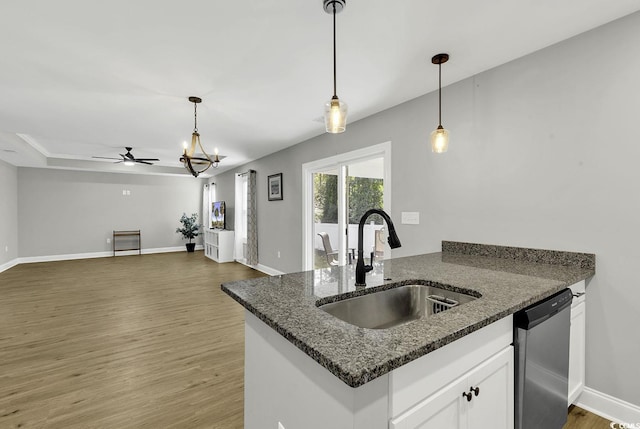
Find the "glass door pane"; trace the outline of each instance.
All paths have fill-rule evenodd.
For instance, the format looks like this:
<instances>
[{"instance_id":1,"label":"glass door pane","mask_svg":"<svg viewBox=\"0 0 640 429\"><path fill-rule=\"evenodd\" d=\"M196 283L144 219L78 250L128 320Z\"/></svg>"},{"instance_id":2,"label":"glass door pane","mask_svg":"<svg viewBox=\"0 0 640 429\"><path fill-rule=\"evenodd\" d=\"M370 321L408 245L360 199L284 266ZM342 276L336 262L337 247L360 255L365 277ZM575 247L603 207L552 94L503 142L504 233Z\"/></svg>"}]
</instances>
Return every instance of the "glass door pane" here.
<instances>
[{"instance_id":1,"label":"glass door pane","mask_svg":"<svg viewBox=\"0 0 640 429\"><path fill-rule=\"evenodd\" d=\"M314 269L327 267L334 265L340 265L339 246L340 241L339 232L339 222L338 209L339 195L338 190L339 170L334 168L312 174L313 188L313 228L314 244L313 263Z\"/></svg>"},{"instance_id":2,"label":"glass door pane","mask_svg":"<svg viewBox=\"0 0 640 429\"><path fill-rule=\"evenodd\" d=\"M347 202L346 206L348 223L348 232L346 240L348 253L357 257L358 231L359 222L363 214L368 210L373 208L384 209L384 157L378 157L348 164L347 169L346 186ZM385 233L386 229L381 216L374 214L368 218L363 231L363 255L368 265L372 253L375 259L383 259L386 241Z\"/></svg>"}]
</instances>

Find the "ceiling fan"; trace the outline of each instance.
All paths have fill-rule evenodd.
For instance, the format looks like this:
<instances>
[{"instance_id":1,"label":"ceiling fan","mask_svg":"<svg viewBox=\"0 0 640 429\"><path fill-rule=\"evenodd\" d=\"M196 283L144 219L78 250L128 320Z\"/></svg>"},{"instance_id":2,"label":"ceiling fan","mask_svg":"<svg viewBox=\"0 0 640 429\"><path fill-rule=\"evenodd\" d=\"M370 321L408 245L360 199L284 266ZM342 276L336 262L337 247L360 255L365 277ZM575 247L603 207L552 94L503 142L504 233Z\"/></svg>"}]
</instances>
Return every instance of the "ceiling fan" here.
<instances>
[{"instance_id":1,"label":"ceiling fan","mask_svg":"<svg viewBox=\"0 0 640 429\"><path fill-rule=\"evenodd\" d=\"M135 158L131 153L132 147L125 147L126 151L126 154L119 154L122 159L117 158L105 157L94 156L93 158L107 159L113 159L117 160L116 163L124 162L125 165L133 165L136 163L146 164L149 165L153 165L152 161L160 161L156 158Z\"/></svg>"}]
</instances>

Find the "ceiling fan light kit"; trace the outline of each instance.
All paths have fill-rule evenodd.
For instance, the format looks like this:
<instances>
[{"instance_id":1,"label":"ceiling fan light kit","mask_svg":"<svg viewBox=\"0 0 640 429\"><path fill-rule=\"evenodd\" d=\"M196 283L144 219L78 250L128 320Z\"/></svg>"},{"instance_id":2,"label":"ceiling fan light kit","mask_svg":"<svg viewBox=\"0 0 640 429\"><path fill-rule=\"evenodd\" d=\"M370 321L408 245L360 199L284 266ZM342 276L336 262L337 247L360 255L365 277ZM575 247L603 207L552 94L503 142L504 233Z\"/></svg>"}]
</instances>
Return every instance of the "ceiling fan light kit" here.
<instances>
[{"instance_id":1,"label":"ceiling fan light kit","mask_svg":"<svg viewBox=\"0 0 640 429\"><path fill-rule=\"evenodd\" d=\"M326 131L329 133L343 133L346 129L346 120L348 109L348 105L337 97L336 82L336 14L342 11L346 6L346 0L323 0L323 8L325 12L333 15L333 88L334 92L332 97L325 105L325 110L324 114Z\"/></svg>"},{"instance_id":2,"label":"ceiling fan light kit","mask_svg":"<svg viewBox=\"0 0 640 429\"><path fill-rule=\"evenodd\" d=\"M213 159L207 154L202 146L197 126L197 105L203 101L200 97L192 96L187 99L194 104L194 129L193 131L190 146L185 141L184 144L183 153L180 159L186 169L195 177L207 170L212 166L217 169L220 159L216 148ZM200 152L195 152L199 148Z\"/></svg>"},{"instance_id":3,"label":"ceiling fan light kit","mask_svg":"<svg viewBox=\"0 0 640 429\"><path fill-rule=\"evenodd\" d=\"M438 65L439 69L439 85L438 89L439 99L439 126L431 134L431 142L432 152L437 153L443 153L447 151L449 142L449 131L442 126L441 114L442 110L441 83L441 65L445 63L449 60L449 55L445 53L441 53L432 57L432 63Z\"/></svg>"}]
</instances>

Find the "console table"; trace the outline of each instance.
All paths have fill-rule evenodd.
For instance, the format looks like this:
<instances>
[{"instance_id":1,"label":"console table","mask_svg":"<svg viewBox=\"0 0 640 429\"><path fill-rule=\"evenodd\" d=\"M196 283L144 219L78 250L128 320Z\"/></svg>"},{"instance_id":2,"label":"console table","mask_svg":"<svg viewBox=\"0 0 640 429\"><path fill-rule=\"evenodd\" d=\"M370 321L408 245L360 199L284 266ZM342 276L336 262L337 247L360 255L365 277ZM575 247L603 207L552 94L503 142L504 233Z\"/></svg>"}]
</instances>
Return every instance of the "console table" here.
<instances>
[{"instance_id":1,"label":"console table","mask_svg":"<svg viewBox=\"0 0 640 429\"><path fill-rule=\"evenodd\" d=\"M138 250L138 254L141 254L141 235L140 230L130 230L126 231L122 230L114 230L113 233L112 243L113 247L113 257L117 251L123 251ZM123 239L121 238L129 237L126 241L129 245L125 248L118 248L116 244L118 238ZM136 241L138 245L134 247Z\"/></svg>"}]
</instances>

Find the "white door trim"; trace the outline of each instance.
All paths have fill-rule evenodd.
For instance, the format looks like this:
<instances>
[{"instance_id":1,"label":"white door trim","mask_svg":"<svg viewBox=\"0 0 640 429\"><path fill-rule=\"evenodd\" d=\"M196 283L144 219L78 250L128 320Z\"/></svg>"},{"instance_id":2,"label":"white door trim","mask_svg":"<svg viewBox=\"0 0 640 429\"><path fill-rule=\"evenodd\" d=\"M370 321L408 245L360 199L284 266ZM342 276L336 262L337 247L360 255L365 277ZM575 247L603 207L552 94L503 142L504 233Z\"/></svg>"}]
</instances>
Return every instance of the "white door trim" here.
<instances>
[{"instance_id":1,"label":"white door trim","mask_svg":"<svg viewBox=\"0 0 640 429\"><path fill-rule=\"evenodd\" d=\"M312 247L314 242L312 212L313 185L312 174L317 171L332 168L337 168L342 172L341 166L358 161L382 156L384 159L384 182L383 207L385 211L390 212L391 208L391 142L387 141L379 144L364 148L305 163L302 166L302 178L303 182L302 186L303 196L302 200L303 228L303 241L302 245L303 259L302 271L313 270L313 256Z\"/></svg>"}]
</instances>

